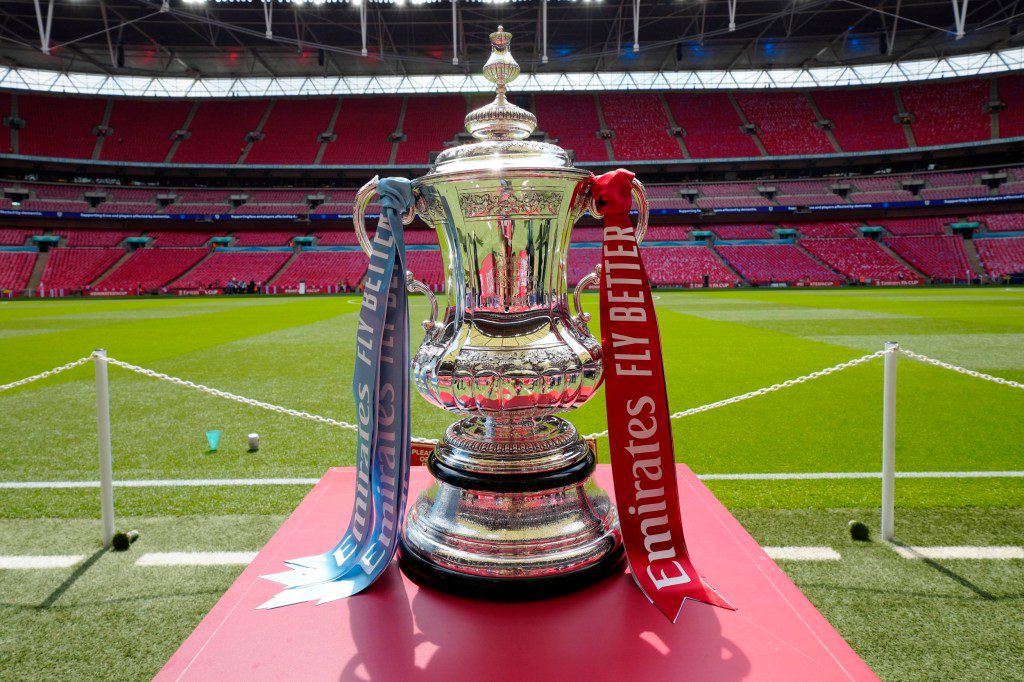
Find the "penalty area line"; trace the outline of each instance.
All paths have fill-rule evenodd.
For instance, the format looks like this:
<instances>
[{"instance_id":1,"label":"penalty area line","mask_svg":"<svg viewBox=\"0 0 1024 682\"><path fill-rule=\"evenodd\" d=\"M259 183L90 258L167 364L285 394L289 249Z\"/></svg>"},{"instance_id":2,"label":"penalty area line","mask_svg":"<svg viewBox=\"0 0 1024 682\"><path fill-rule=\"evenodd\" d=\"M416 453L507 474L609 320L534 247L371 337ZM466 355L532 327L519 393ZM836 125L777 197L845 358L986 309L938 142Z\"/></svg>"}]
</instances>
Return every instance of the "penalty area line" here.
<instances>
[{"instance_id":1,"label":"penalty area line","mask_svg":"<svg viewBox=\"0 0 1024 682\"><path fill-rule=\"evenodd\" d=\"M163 487L265 486L280 486L289 485L312 486L319 482L319 478L241 478L237 479L159 479L115 480L113 486L125 488ZM741 473L697 474L701 481L760 480L819 480L842 479L881 479L881 472L811 472L799 473L785 472L781 473ZM981 478L1024 478L1024 471L924 471L920 472L896 472L896 478L911 479ZM0 489L58 489L99 488L100 481L0 481Z\"/></svg>"}]
</instances>

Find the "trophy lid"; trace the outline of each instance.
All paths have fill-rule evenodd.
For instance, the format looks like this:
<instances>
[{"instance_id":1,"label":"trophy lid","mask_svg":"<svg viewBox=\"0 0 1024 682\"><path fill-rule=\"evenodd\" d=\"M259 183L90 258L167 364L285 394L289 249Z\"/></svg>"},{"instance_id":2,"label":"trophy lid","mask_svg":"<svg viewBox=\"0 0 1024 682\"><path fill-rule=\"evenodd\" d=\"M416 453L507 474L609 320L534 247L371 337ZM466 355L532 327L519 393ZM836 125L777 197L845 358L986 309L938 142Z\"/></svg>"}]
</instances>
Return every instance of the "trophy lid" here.
<instances>
[{"instance_id":1,"label":"trophy lid","mask_svg":"<svg viewBox=\"0 0 1024 682\"><path fill-rule=\"evenodd\" d=\"M465 118L465 129L478 141L444 150L438 156L429 175L507 167L530 168L573 168L571 161L566 151L556 145L527 139L537 127L537 120L534 114L508 101L506 96L508 84L520 75L520 67L509 51L512 35L499 26L497 31L490 34L491 54L483 68L483 75L496 86L496 96L492 102L469 113Z\"/></svg>"}]
</instances>

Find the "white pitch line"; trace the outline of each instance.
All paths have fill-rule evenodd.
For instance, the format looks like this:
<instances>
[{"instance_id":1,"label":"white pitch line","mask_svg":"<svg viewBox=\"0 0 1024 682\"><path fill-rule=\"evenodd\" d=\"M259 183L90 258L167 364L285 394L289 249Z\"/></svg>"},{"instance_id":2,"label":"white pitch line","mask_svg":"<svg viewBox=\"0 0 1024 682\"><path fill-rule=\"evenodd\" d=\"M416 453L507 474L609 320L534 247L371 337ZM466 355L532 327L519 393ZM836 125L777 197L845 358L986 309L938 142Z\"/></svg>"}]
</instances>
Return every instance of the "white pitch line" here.
<instances>
[{"instance_id":1,"label":"white pitch line","mask_svg":"<svg viewBox=\"0 0 1024 682\"><path fill-rule=\"evenodd\" d=\"M984 560L995 560L1024 559L1024 548L1017 546L908 546L892 545L892 549L904 559L930 559L934 560L955 559Z\"/></svg>"},{"instance_id":2,"label":"white pitch line","mask_svg":"<svg viewBox=\"0 0 1024 682\"><path fill-rule=\"evenodd\" d=\"M136 488L145 487L184 487L305 485L312 486L319 482L319 478L242 478L238 479L147 479L114 481L114 487ZM705 481L726 480L816 480L839 479L881 479L881 472L808 472L804 473L742 473L698 474L698 478ZM978 478L1024 478L1024 471L925 471L921 472L897 472L895 477L910 479ZM99 481L0 481L0 489L56 489L99 488Z\"/></svg>"},{"instance_id":3,"label":"white pitch line","mask_svg":"<svg viewBox=\"0 0 1024 682\"><path fill-rule=\"evenodd\" d=\"M830 547L820 546L784 546L782 547L762 547L768 556L774 560L815 561L835 561L841 559L841 555L836 551Z\"/></svg>"},{"instance_id":4,"label":"white pitch line","mask_svg":"<svg viewBox=\"0 0 1024 682\"><path fill-rule=\"evenodd\" d=\"M0 569L16 570L39 569L50 569L69 568L83 561L85 557L81 555L24 555L20 556L0 556Z\"/></svg>"},{"instance_id":5,"label":"white pitch line","mask_svg":"<svg viewBox=\"0 0 1024 682\"><path fill-rule=\"evenodd\" d=\"M201 566L224 565L248 565L256 556L257 552L167 552L165 553L145 553L135 562L135 566Z\"/></svg>"}]
</instances>

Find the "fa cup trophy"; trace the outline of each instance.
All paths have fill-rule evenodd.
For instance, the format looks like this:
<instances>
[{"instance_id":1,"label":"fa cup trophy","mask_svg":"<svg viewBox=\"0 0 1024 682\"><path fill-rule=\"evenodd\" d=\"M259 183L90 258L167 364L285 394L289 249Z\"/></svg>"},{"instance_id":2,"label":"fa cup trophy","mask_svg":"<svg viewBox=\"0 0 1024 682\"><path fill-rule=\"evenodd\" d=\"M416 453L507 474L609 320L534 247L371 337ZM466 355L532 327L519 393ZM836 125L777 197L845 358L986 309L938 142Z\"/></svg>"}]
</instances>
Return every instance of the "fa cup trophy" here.
<instances>
[{"instance_id":1,"label":"fa cup trophy","mask_svg":"<svg viewBox=\"0 0 1024 682\"><path fill-rule=\"evenodd\" d=\"M565 149L529 138L536 128L536 116L506 100L506 86L519 75L519 66L509 53L511 35L500 28L490 36L492 52L482 72L497 87L494 101L466 115L466 129L477 141L442 151L427 175L413 180L414 212L438 233L447 279L447 306L441 316L431 290L409 276L409 288L429 296L432 310L424 339L412 362L413 381L427 402L463 417L449 428L427 463L436 482L409 507L400 539L400 565L411 578L454 591L483 596L517 598L555 594L594 581L619 567L624 553L617 513L606 492L591 481L596 459L575 428L558 414L586 404L602 383L602 347L588 330L589 315L579 308L580 291L597 280L596 272L581 280L574 293L575 314L568 304L566 269L572 227L585 211L596 212L590 197L593 174L574 167ZM358 193L353 219L363 249L372 251L362 218L377 186L373 180ZM640 208L638 240L646 229L646 201L641 184L634 182L634 196Z\"/></svg>"}]
</instances>

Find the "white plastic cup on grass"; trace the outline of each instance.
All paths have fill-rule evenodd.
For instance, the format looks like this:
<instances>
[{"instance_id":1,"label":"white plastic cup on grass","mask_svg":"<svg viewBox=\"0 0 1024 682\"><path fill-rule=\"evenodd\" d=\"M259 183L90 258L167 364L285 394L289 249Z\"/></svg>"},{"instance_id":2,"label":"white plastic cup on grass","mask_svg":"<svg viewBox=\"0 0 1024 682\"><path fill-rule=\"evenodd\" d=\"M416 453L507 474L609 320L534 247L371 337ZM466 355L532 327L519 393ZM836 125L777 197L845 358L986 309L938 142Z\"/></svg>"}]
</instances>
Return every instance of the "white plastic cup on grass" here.
<instances>
[{"instance_id":1,"label":"white plastic cup on grass","mask_svg":"<svg viewBox=\"0 0 1024 682\"><path fill-rule=\"evenodd\" d=\"M258 433L250 433L248 436L248 446L250 452L255 452L259 450L260 444L260 438Z\"/></svg>"}]
</instances>

